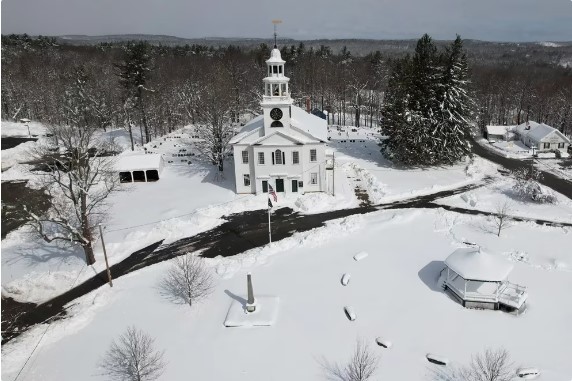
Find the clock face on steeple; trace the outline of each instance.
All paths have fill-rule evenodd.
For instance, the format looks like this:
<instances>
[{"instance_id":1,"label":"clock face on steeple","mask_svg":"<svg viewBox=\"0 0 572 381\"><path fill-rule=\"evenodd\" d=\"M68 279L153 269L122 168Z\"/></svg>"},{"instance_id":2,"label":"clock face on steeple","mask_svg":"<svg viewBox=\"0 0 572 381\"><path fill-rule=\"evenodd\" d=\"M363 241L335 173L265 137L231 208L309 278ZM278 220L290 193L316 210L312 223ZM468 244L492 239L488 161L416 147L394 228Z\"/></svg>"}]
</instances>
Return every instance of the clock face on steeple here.
<instances>
[{"instance_id":1,"label":"clock face on steeple","mask_svg":"<svg viewBox=\"0 0 572 381\"><path fill-rule=\"evenodd\" d=\"M281 119L283 115L283 113L281 109L277 108L273 108L270 112L270 116L272 119L277 121Z\"/></svg>"}]
</instances>

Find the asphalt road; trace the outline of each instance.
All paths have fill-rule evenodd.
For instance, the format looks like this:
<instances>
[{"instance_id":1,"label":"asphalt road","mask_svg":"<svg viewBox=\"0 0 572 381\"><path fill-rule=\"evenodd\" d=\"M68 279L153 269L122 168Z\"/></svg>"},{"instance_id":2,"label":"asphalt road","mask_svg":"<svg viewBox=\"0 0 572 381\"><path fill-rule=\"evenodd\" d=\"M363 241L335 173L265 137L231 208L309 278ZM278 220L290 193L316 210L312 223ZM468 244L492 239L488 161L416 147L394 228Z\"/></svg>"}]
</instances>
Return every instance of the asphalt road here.
<instances>
[{"instance_id":1,"label":"asphalt road","mask_svg":"<svg viewBox=\"0 0 572 381\"><path fill-rule=\"evenodd\" d=\"M509 170L514 170L531 166L531 161L529 160L515 159L507 158L483 147L475 141L472 142L473 148L473 153L486 159L503 166L504 167ZM549 172L542 171L542 176L539 181L544 185L562 194L571 199L572 199L572 182L566 179L557 176Z\"/></svg>"}]
</instances>

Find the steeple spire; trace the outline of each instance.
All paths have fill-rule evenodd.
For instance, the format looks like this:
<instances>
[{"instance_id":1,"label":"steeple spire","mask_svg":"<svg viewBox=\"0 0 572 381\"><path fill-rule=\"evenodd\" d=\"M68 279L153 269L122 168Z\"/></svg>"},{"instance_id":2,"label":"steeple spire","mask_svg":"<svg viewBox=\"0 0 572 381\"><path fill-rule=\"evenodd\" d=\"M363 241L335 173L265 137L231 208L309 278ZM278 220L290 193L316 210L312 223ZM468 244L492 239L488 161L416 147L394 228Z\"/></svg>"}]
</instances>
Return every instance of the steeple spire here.
<instances>
[{"instance_id":1,"label":"steeple spire","mask_svg":"<svg viewBox=\"0 0 572 381\"><path fill-rule=\"evenodd\" d=\"M271 21L274 25L274 48L277 48L277 24L283 23L281 22L283 21L279 19L275 19Z\"/></svg>"}]
</instances>

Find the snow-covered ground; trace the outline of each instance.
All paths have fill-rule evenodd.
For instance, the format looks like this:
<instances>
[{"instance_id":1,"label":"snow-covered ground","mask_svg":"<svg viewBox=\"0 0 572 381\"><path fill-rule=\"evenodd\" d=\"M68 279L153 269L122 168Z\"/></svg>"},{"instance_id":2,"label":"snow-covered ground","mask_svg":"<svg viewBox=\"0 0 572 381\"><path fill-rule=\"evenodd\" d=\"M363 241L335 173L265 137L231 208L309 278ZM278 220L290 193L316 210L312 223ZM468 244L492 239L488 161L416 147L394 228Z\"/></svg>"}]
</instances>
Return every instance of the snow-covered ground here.
<instances>
[{"instance_id":1,"label":"snow-covered ground","mask_svg":"<svg viewBox=\"0 0 572 381\"><path fill-rule=\"evenodd\" d=\"M218 283L210 299L192 308L171 305L160 297L155 286L169 264L162 263L114 280L114 288L103 287L81 298L70 310L71 318L37 327L2 348L2 379L14 379L43 333L47 332L20 376L20 380L51 380L102 379L95 365L112 340L129 325L136 325L157 338L157 346L166 351L167 369L162 379L186 379L190 373L197 379L323 379L320 358L336 361L348 358L358 337L366 340L381 357L380 379L422 380L429 364L423 356L429 352L461 362L488 346L505 346L518 364L540 367L545 380L569 380L572 372L567 349L572 337L568 322L572 319L572 307L567 294L572 285L571 229L542 227L535 224L515 223L498 237L492 231L493 222L485 217L466 216L438 210L379 212L332 221L325 226L230 258L216 258L207 261ZM112 195L105 236L110 263L118 262L134 251L162 239L167 243L218 226L225 215L266 207L266 195L235 195L232 161L227 161L222 178L212 165L198 156L191 127L146 144L148 151L162 154L167 164L158 182L124 185L124 191ZM355 188L365 191L372 203L388 202L473 183L491 175L496 182L465 195L466 201L460 195L441 200L444 204L493 211L499 203L509 200L515 215L572 222L572 202L558 194L558 204L548 206L524 203L511 193L511 180L498 176L495 165L480 158L449 167L403 169L384 159L379 152L378 135L367 128L343 131L331 130L329 146L335 153L336 194L279 195L278 207L288 206L305 214L358 206ZM95 245L97 263L86 268L81 250L41 242L24 227L9 234L2 242L2 293L23 301L43 302L102 270L104 264L100 242ZM517 262L512 280L529 287L530 307L526 314L517 317L499 312L466 310L441 292L435 283L445 257L464 241L476 242L489 252ZM277 322L273 327L225 328L223 324L232 301L245 293L245 272L253 271L255 293L279 297ZM35 185L28 166L19 164L25 159L25 150L2 150L2 161L11 159L10 168L2 173L2 179L29 179ZM131 147L125 130L115 130L101 135L126 149ZM395 343L389 351L375 345L376 336ZM351 306L357 317L355 322L348 321L342 308ZM346 288L339 283L343 273L352 275ZM7 137L19 133L18 126L7 127ZM361 251L370 254L359 262L352 257ZM62 366L62 359L74 358Z\"/></svg>"},{"instance_id":2,"label":"snow-covered ground","mask_svg":"<svg viewBox=\"0 0 572 381\"><path fill-rule=\"evenodd\" d=\"M358 176L363 186L367 189L370 199L374 203L388 202L410 197L426 194L457 187L476 182L488 175L496 175L496 165L478 158L473 161L468 160L457 165L425 168L402 168L395 165L381 156L379 144L379 135L366 128L358 128L353 133L350 127L346 127L343 132L339 132L334 129L330 132L331 139L329 144L335 151L335 161L342 166L350 176Z\"/></svg>"},{"instance_id":3,"label":"snow-covered ground","mask_svg":"<svg viewBox=\"0 0 572 381\"><path fill-rule=\"evenodd\" d=\"M513 187L515 180L505 178L488 185L460 195L451 196L437 201L437 203L469 209L473 209L490 212L497 212L499 208L506 204L509 209L509 214L512 216L541 219L545 219L559 222L572 223L572 200L556 192L549 190L548 191L556 196L556 202L552 204L548 203L539 203L527 201L514 192Z\"/></svg>"},{"instance_id":4,"label":"snow-covered ground","mask_svg":"<svg viewBox=\"0 0 572 381\"><path fill-rule=\"evenodd\" d=\"M482 227L492 222L483 217L465 216L439 210L414 210L410 211L384 211L332 221L326 227L303 233L232 258L217 258L207 261L216 280L214 292L208 299L193 307L174 305L161 298L155 286L170 264L165 262L115 280L113 288L103 287L81 298L71 309L72 317L33 329L2 349L2 379L13 379L45 332L44 337L20 376L20 380L51 380L104 379L96 365L111 342L131 324L156 337L156 347L165 351L166 369L162 380L200 379L237 380L315 380L324 379L320 360L343 361L349 358L358 337L365 340L381 359L377 379L424 380L431 369L424 355L431 353L449 358L454 363L467 363L471 355L490 347L505 347L517 365L538 367L546 381L570 380L572 369L570 354L572 307L569 296L572 285L571 229L545 227L530 223L517 223L498 237ZM465 309L441 291L436 282L446 256L464 241L476 242L488 252L514 262L515 268L509 279L528 287L529 307L525 313L517 316L502 312ZM272 327L226 328L223 324L232 301L246 293L246 272L252 272L255 295L274 295L280 299L277 322ZM394 343L390 350L374 344L377 336ZM357 318L352 322L345 317L344 306L352 306ZM345 288L339 281L344 273L351 273L351 280ZM354 255L363 250L370 255L356 262Z\"/></svg>"}]
</instances>

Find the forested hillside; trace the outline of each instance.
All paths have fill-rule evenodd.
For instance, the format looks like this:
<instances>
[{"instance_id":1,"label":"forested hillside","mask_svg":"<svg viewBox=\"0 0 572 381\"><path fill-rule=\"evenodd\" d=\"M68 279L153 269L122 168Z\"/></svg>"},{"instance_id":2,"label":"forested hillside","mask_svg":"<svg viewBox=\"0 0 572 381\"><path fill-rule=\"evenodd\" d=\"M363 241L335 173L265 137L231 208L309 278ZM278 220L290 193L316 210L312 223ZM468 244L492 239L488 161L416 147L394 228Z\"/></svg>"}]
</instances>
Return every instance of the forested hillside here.
<instances>
[{"instance_id":1,"label":"forested hillside","mask_svg":"<svg viewBox=\"0 0 572 381\"><path fill-rule=\"evenodd\" d=\"M77 81L78 67L87 90L86 97L94 110L95 122L101 127L138 125L144 119L150 139L183 124L206 122L206 116L215 112L237 122L240 115L259 112L259 101L262 94L262 79L265 75L264 61L269 55L269 46L263 40L249 39L238 40L222 39L187 40L148 36L153 43L127 42L124 38L84 38L69 36L65 38L31 37L24 35L2 36L2 120L26 118L52 123L66 123L66 95ZM507 124L523 122L527 118L552 125L568 134L572 134L572 45L568 43L497 43L465 41L471 86L477 98L476 114L481 123ZM339 40L295 41L282 39L279 43L286 66L286 73L291 79L292 95L298 105L304 106L309 97L313 107L331 111L330 123L375 126L380 118L384 95L392 62L413 52L415 41ZM145 84L134 91L125 86L120 74L135 46L139 46L147 57L145 64ZM450 42L437 41L435 45L440 46ZM141 39L147 36L128 36Z\"/></svg>"}]
</instances>

